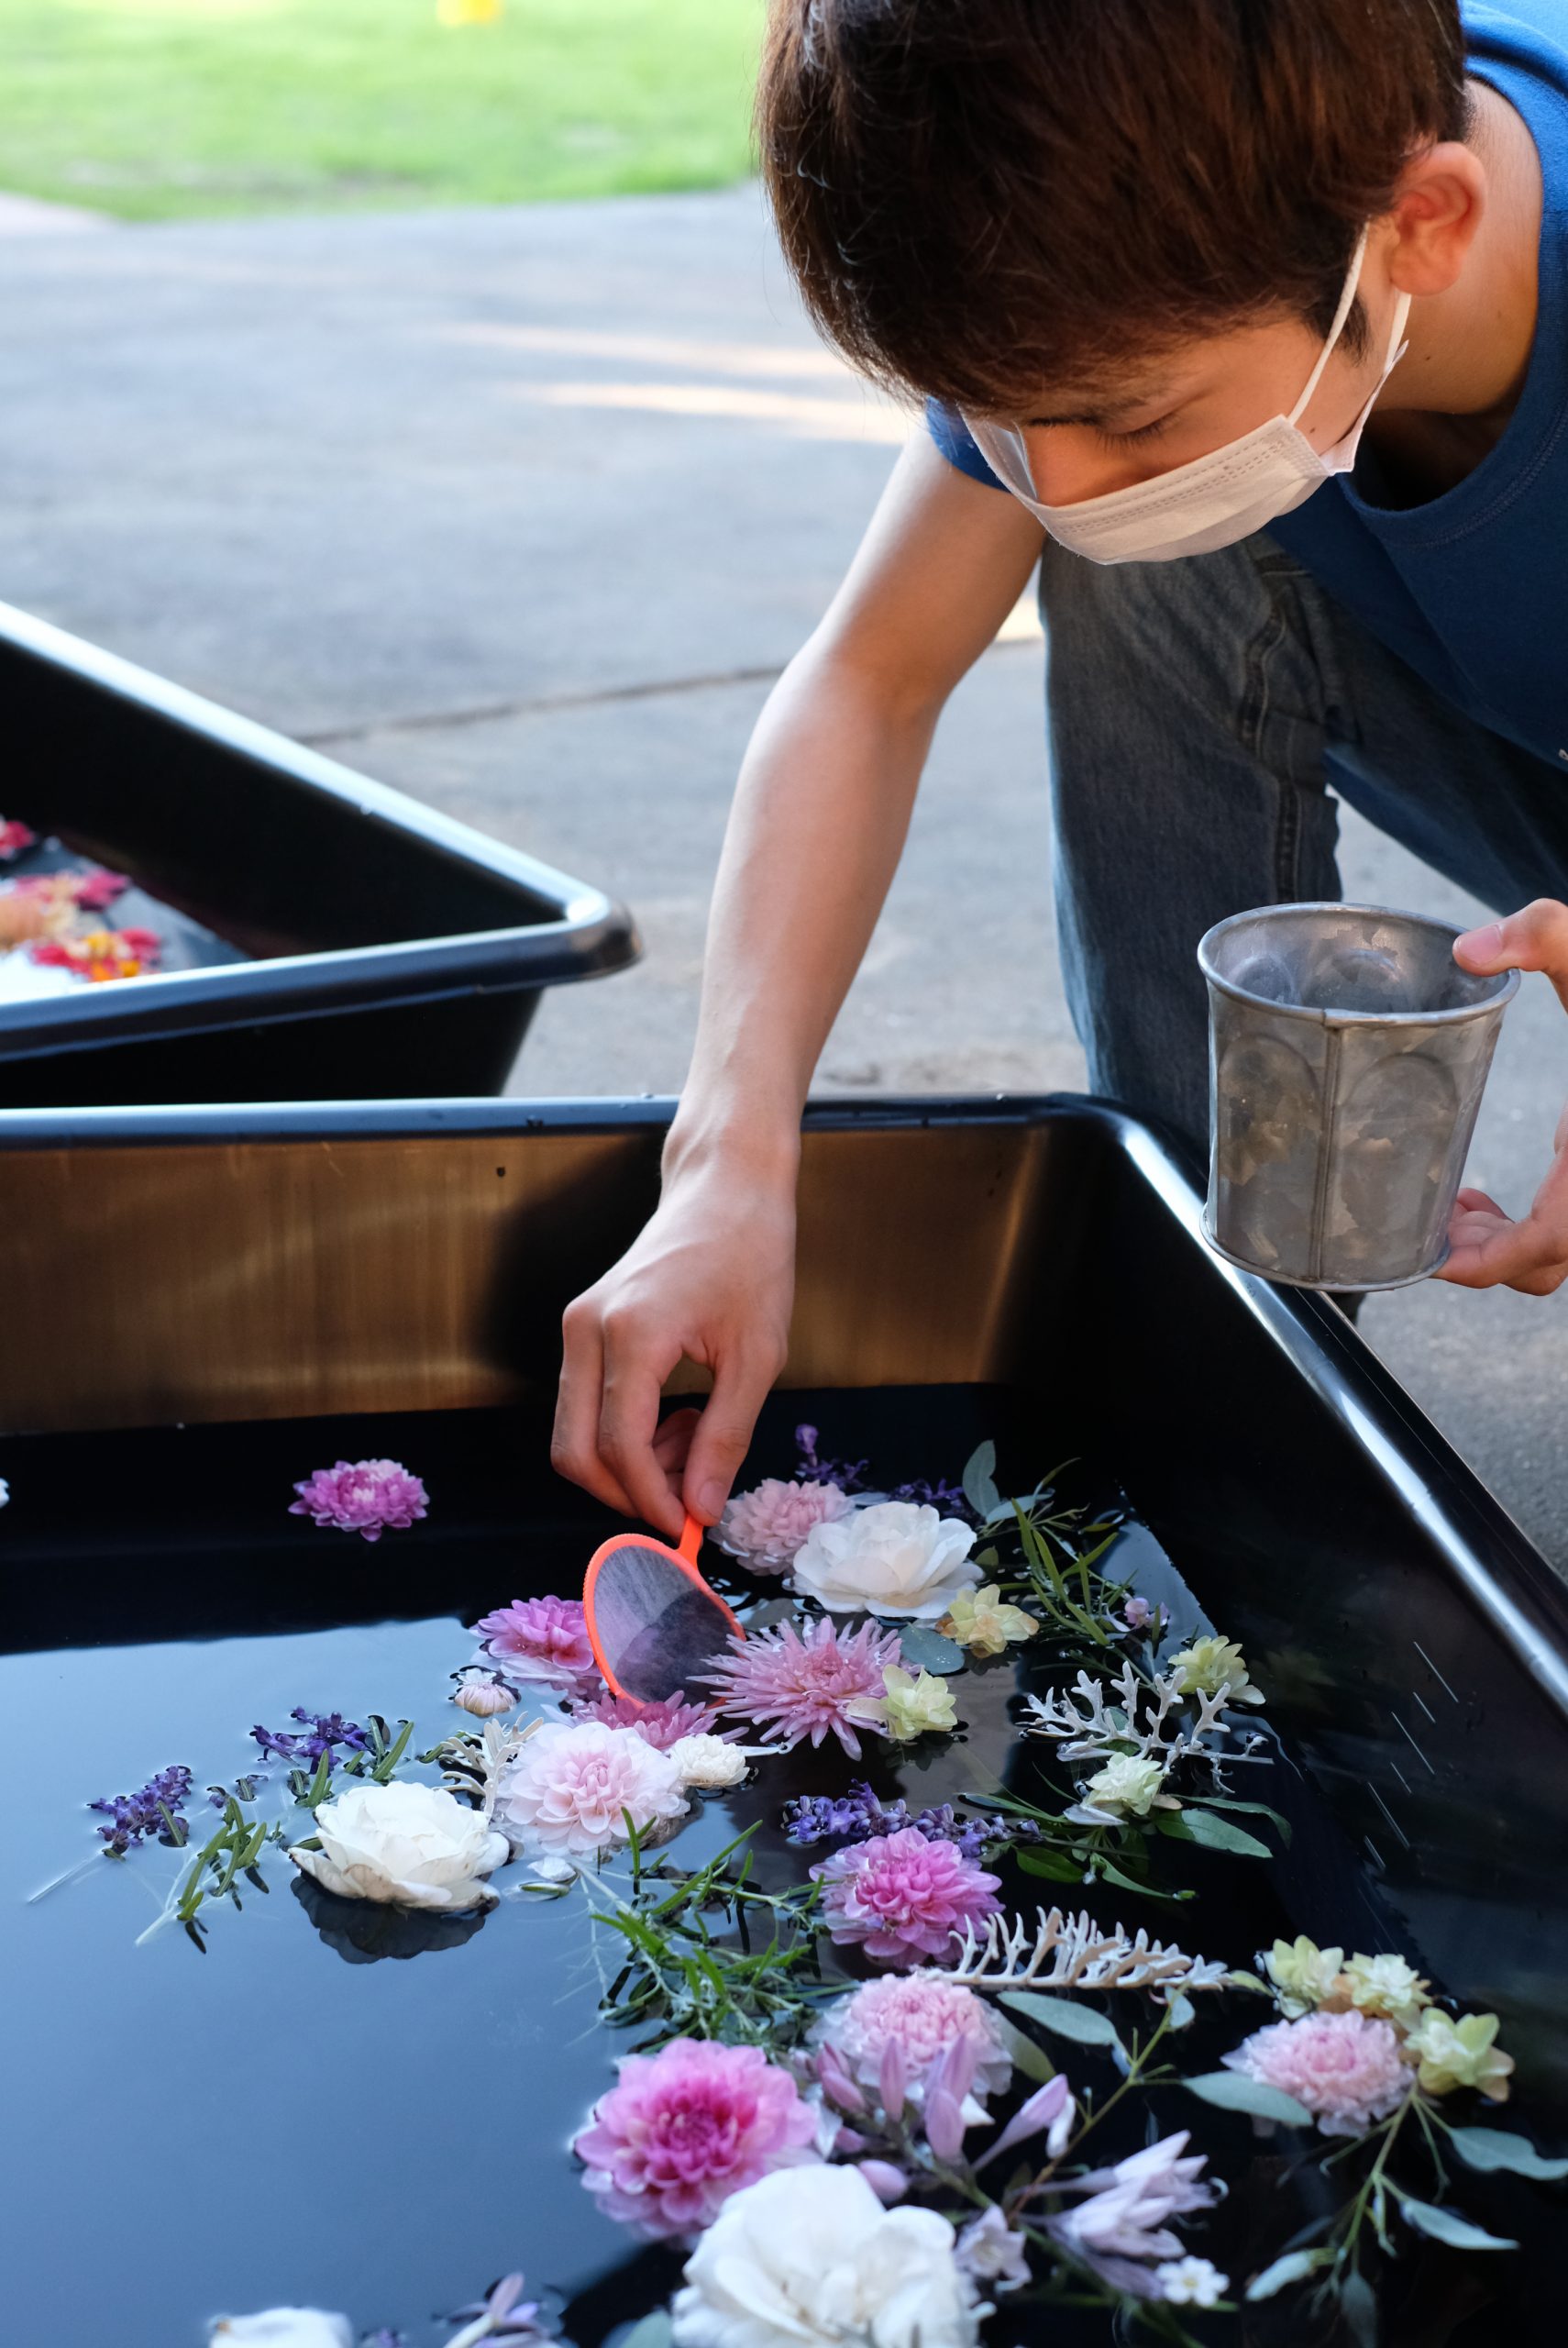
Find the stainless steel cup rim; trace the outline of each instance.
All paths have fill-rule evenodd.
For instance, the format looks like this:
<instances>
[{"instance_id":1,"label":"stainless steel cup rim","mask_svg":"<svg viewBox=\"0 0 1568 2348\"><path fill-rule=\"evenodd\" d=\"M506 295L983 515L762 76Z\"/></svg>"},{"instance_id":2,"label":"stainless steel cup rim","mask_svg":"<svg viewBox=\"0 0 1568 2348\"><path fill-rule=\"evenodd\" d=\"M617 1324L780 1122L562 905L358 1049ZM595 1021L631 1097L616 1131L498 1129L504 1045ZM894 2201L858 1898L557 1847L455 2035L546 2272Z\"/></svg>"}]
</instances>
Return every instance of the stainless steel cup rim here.
<instances>
[{"instance_id":1,"label":"stainless steel cup rim","mask_svg":"<svg viewBox=\"0 0 1568 2348\"><path fill-rule=\"evenodd\" d=\"M1286 1004L1236 984L1215 966L1215 946L1244 924L1264 925L1272 918L1317 914L1399 922L1453 941L1464 933L1458 925L1404 909L1333 901L1308 901L1239 911L1210 927L1199 941L1197 957L1207 985L1233 1001L1279 1014L1328 1026L1403 1028L1454 1025L1497 1013L1518 991L1521 974L1517 969L1487 978L1488 992L1473 1003L1402 1012L1378 1008L1364 1010L1325 1010L1307 1005Z\"/></svg>"}]
</instances>

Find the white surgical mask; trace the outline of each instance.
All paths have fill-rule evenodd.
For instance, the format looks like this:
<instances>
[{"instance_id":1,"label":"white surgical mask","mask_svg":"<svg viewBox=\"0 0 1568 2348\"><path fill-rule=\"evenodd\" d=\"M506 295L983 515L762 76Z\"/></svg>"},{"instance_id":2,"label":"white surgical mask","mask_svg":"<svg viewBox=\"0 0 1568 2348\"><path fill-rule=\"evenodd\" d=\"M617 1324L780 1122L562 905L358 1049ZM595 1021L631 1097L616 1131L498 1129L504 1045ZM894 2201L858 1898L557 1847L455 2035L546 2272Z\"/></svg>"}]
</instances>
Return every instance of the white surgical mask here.
<instances>
[{"instance_id":1,"label":"white surgical mask","mask_svg":"<svg viewBox=\"0 0 1568 2348\"><path fill-rule=\"evenodd\" d=\"M1362 231L1330 333L1300 397L1288 415L1280 415L1229 444L1155 477L1062 507L1037 501L1022 432L966 416L966 426L995 474L1062 545L1100 564L1164 560L1210 552L1235 543L1297 508L1324 482L1353 468L1364 426L1384 386L1407 347L1402 338L1410 304L1408 294L1397 301L1382 372L1373 392L1345 436L1325 450L1317 450L1298 426L1343 330L1359 282L1368 239Z\"/></svg>"}]
</instances>

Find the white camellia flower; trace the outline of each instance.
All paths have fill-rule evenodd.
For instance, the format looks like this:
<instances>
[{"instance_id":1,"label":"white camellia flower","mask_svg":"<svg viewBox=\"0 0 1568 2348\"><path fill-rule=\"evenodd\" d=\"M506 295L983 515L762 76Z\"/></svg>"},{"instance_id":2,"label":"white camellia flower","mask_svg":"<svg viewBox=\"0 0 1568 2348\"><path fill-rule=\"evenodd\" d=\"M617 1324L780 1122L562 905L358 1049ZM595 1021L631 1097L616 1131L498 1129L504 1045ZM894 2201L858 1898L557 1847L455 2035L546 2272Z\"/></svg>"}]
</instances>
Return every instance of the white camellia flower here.
<instances>
[{"instance_id":1,"label":"white camellia flower","mask_svg":"<svg viewBox=\"0 0 1568 2348\"><path fill-rule=\"evenodd\" d=\"M866 2179L853 2167L814 2164L778 2170L731 2195L690 2256L672 2309L675 2348L974 2348L980 2309L973 2287L955 2262L954 2229L935 2212L905 2207L885 2209Z\"/></svg>"},{"instance_id":2,"label":"white camellia flower","mask_svg":"<svg viewBox=\"0 0 1568 2348\"><path fill-rule=\"evenodd\" d=\"M815 1526L795 1556L791 1571L795 1588L834 1612L866 1612L933 1623L946 1612L959 1594L978 1583L980 1568L969 1558L977 1533L959 1519L943 1518L933 1506L886 1501Z\"/></svg>"},{"instance_id":3,"label":"white camellia flower","mask_svg":"<svg viewBox=\"0 0 1568 2348\"><path fill-rule=\"evenodd\" d=\"M747 1775L748 1753L759 1748L743 1748L710 1733L683 1736L668 1748L668 1756L676 1766L684 1787L704 1790L726 1789L739 1784Z\"/></svg>"},{"instance_id":4,"label":"white camellia flower","mask_svg":"<svg viewBox=\"0 0 1568 2348\"><path fill-rule=\"evenodd\" d=\"M216 2319L209 2328L209 2348L353 2348L355 2331L347 2315L313 2309L282 2307L246 2316L231 2316Z\"/></svg>"},{"instance_id":5,"label":"white camellia flower","mask_svg":"<svg viewBox=\"0 0 1568 2348\"><path fill-rule=\"evenodd\" d=\"M480 1813L444 1790L421 1784L396 1782L352 1786L319 1808L315 1818L320 1850L291 1847L288 1856L329 1892L414 1909L461 1911L491 1904L496 1896L480 1879L508 1859L508 1838L492 1829Z\"/></svg>"}]
</instances>

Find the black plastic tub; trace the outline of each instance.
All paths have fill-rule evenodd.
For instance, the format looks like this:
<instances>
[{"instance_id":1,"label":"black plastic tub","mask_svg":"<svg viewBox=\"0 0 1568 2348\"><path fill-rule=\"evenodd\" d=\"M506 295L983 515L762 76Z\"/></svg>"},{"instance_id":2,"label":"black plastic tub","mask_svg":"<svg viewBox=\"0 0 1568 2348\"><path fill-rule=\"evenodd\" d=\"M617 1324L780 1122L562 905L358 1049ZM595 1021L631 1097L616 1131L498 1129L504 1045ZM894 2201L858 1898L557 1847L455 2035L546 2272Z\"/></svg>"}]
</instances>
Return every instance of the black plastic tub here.
<instances>
[{"instance_id":1,"label":"black plastic tub","mask_svg":"<svg viewBox=\"0 0 1568 2348\"><path fill-rule=\"evenodd\" d=\"M18 1899L92 1847L84 1803L181 1759L204 1781L243 1767L247 1730L293 1707L439 1714L446 1673L469 1659L461 1625L510 1596L571 1588L609 1520L548 1473L547 1442L562 1303L621 1248L652 1202L668 1102L455 1102L0 1117L0 1401L4 1611L7 2075L23 2123L6 2132L16 2337L94 2339L103 2295L72 2329L83 2243L112 2287L116 2348L196 2348L206 2315L293 2302L339 2308L427 2348L445 2333L427 2320L517 2265L563 2295L569 2338L595 2348L668 2293L679 2264L599 2217L564 2149L619 2047L593 2021L597 1991L562 1911L509 1908L432 1938L286 1885L214 1930L204 1956L171 1933L139 1949L147 1888L105 1865L26 1911ZM1242 1642L1286 1744L1266 1796L1296 1820L1289 1854L1217 1885L1199 1912L1232 1964L1277 1932L1404 1952L1452 1995L1496 2010L1518 2064L1517 2122L1553 2153L1568 2135L1568 1882L1558 1862L1568 1789L1568 1607L1557 1578L1330 1304L1231 1269L1204 1246L1189 1178L1148 1129L1097 1103L1066 1100L822 1105L807 1115L801 1274L790 1359L745 1474L788 1473L800 1419L889 1477L955 1472L975 1440L996 1437L1007 1489L1076 1454L1075 1491L1131 1507L1121 1563ZM1476 2348L1551 2336L1560 2307L1561 2191L1474 2177L1463 2202L1525 2252L1468 2260L1432 2243L1400 2264L1385 2337L1391 2348ZM338 1456L397 1456L426 1477L430 1518L371 1549L285 1513L293 1480ZM880 1778L927 1802L962 1793L971 1760L1007 1777L1014 1750L1002 1677L940 1764ZM1340 2348L1288 2296L1235 2318L1194 2318L1199 2337L1263 2348ZM1244 2276L1285 2203L1238 2191L1198 2246ZM705 1817L695 1858L754 1819L775 1856L781 1779L772 1773ZM996 2348L1105 2342L1104 2320L1059 2311L993 2326ZM1231 2167L1245 2162L1249 2122L1186 2103L1164 2114ZM1184 1911L1121 1902L1121 1918L1168 1936ZM786 1790L827 1791L843 1768L804 1758Z\"/></svg>"},{"instance_id":2,"label":"black plastic tub","mask_svg":"<svg viewBox=\"0 0 1568 2348\"><path fill-rule=\"evenodd\" d=\"M0 694L6 740L0 812L129 877L152 898L226 941L246 958L82 988L64 997L0 1003L0 1107L476 1093L501 1091L545 988L624 969L640 949L627 912L599 892L324 757L22 613L0 605Z\"/></svg>"}]
</instances>

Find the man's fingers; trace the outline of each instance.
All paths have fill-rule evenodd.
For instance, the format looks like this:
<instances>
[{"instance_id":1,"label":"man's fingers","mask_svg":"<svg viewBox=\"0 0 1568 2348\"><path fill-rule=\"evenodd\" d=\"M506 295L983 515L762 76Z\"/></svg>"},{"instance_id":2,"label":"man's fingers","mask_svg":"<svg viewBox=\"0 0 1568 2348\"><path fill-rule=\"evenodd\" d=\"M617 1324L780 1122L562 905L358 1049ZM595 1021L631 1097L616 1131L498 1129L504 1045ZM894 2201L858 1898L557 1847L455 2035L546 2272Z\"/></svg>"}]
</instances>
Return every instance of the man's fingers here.
<instances>
[{"instance_id":1,"label":"man's fingers","mask_svg":"<svg viewBox=\"0 0 1568 2348\"><path fill-rule=\"evenodd\" d=\"M1568 906L1558 901L1540 899L1504 919L1466 933L1454 942L1453 956L1463 968L1478 975L1515 969L1546 973L1568 1009Z\"/></svg>"},{"instance_id":2,"label":"man's fingers","mask_svg":"<svg viewBox=\"0 0 1568 2348\"><path fill-rule=\"evenodd\" d=\"M588 1298L579 1298L568 1310L563 1319L563 1363L551 1441L551 1461L556 1471L622 1513L633 1513L632 1505L623 1486L601 1459L598 1444L602 1380L602 1350L599 1319Z\"/></svg>"},{"instance_id":3,"label":"man's fingers","mask_svg":"<svg viewBox=\"0 0 1568 2348\"><path fill-rule=\"evenodd\" d=\"M1437 1277L1453 1284L1478 1289L1506 1285L1533 1295L1552 1292L1568 1274L1568 1235L1553 1223L1544 1223L1533 1215L1515 1224L1482 1192L1463 1192L1450 1224L1450 1254Z\"/></svg>"},{"instance_id":4,"label":"man's fingers","mask_svg":"<svg viewBox=\"0 0 1568 2348\"><path fill-rule=\"evenodd\" d=\"M686 1466L683 1488L687 1508L705 1524L715 1523L727 1500L735 1475L750 1445L759 1411L784 1361L784 1348L753 1341L747 1347L726 1356L717 1367L712 1392L700 1417Z\"/></svg>"},{"instance_id":5,"label":"man's fingers","mask_svg":"<svg viewBox=\"0 0 1568 2348\"><path fill-rule=\"evenodd\" d=\"M678 1540L683 1525L683 1511L655 1451L663 1381L681 1357L681 1346L654 1340L631 1318L616 1314L613 1308L603 1318L604 1365L598 1435L598 1456L624 1490L633 1512Z\"/></svg>"}]
</instances>

